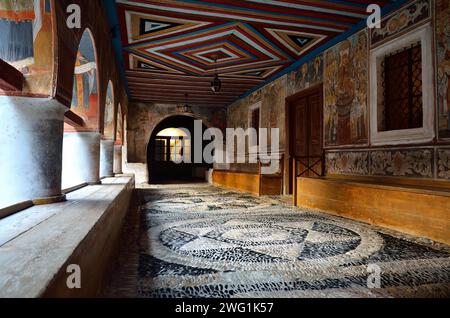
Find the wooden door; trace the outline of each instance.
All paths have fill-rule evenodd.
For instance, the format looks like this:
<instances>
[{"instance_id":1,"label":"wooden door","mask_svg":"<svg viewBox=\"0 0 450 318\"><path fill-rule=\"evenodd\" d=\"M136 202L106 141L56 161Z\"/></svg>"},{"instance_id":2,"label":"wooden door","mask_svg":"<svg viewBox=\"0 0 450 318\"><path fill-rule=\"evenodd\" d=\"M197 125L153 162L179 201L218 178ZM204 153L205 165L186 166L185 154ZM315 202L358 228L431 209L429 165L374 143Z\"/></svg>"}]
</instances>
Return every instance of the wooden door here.
<instances>
[{"instance_id":1,"label":"wooden door","mask_svg":"<svg viewBox=\"0 0 450 318\"><path fill-rule=\"evenodd\" d=\"M296 176L313 177L319 177L323 175L322 119L323 104L322 101L322 90L318 88L299 95L289 103L289 113L290 153L291 163L295 158L296 164ZM294 169L291 165L291 175ZM290 187L292 194L292 181ZM292 174L290 180L292 180Z\"/></svg>"}]
</instances>

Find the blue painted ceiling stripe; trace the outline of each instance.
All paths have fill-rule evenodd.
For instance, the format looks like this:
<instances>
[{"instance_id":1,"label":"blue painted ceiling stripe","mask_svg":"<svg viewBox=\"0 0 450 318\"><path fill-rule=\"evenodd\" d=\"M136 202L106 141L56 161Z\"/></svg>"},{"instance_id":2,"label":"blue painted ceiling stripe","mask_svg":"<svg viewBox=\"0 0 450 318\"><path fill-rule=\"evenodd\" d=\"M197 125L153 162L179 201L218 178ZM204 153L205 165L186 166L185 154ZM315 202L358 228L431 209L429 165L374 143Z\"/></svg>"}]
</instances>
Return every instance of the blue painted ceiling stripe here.
<instances>
[{"instance_id":1,"label":"blue painted ceiling stripe","mask_svg":"<svg viewBox=\"0 0 450 318\"><path fill-rule=\"evenodd\" d=\"M123 57L123 50L121 38L121 31L117 11L115 0L102 0L103 7L105 8L107 16L110 31L111 30L115 30L114 38L112 36L112 43L115 53L117 63L119 68L120 76L125 87L128 96L130 96L128 82L126 76L125 69L125 65Z\"/></svg>"},{"instance_id":2,"label":"blue painted ceiling stripe","mask_svg":"<svg viewBox=\"0 0 450 318\"><path fill-rule=\"evenodd\" d=\"M269 12L266 10L261 10L253 8L249 8L238 6L228 5L210 2L205 3L204 1L194 0L183 0L180 2L188 3L205 5L214 7L234 9L241 11L253 12L257 12L266 14ZM275 12L273 15L290 17L301 18L318 21L327 22L332 22L344 26L350 26L353 24L348 22L342 21L335 21L337 20L330 21L330 19L322 18L307 16L292 14ZM335 14L338 15L340 14Z\"/></svg>"},{"instance_id":3,"label":"blue painted ceiling stripe","mask_svg":"<svg viewBox=\"0 0 450 318\"><path fill-rule=\"evenodd\" d=\"M331 8L316 7L312 4L304 4L288 3L277 0L268 1L264 0L247 0L254 3L258 3L269 4L281 7L290 8L297 8L301 10L307 10L317 12L332 14L349 17L356 18L361 18L364 14L349 12L344 9L340 10ZM355 3L350 3L342 1L328 1L326 2L337 4L345 4L353 7L357 9L365 8L368 5L363 5Z\"/></svg>"}]
</instances>

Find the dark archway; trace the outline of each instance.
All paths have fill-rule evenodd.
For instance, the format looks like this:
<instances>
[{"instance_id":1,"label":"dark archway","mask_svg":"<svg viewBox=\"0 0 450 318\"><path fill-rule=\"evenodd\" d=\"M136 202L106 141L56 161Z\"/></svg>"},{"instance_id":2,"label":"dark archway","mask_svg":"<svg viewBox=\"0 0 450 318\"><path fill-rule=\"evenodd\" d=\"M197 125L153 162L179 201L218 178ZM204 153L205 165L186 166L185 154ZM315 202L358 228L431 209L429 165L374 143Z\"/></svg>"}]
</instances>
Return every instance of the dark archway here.
<instances>
[{"instance_id":1,"label":"dark archway","mask_svg":"<svg viewBox=\"0 0 450 318\"><path fill-rule=\"evenodd\" d=\"M204 181L206 171L213 166L205 163L202 158L202 163L194 163L194 149L196 141L194 137L194 124L195 118L183 115L175 115L162 120L155 128L152 133L147 149L147 156L149 183L161 183L181 181ZM185 136L180 136L178 141L173 140L170 135L162 135L159 133L171 128L181 128L189 131L189 135ZM190 158L190 163L183 162L178 164L172 160L177 156L176 152L179 148L178 142L182 145L181 154ZM207 127L203 124L202 127L202 136ZM207 143L202 140L202 152ZM188 151L185 153L182 151ZM188 137L190 134L191 138Z\"/></svg>"}]
</instances>

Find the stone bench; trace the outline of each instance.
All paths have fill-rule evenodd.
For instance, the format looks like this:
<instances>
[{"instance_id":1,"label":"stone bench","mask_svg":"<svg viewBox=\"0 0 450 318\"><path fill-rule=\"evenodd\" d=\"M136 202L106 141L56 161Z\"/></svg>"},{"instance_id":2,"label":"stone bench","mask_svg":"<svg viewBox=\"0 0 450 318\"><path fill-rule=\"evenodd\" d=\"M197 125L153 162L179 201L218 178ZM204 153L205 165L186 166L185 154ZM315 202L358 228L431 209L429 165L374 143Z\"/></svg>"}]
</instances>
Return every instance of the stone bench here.
<instances>
[{"instance_id":1,"label":"stone bench","mask_svg":"<svg viewBox=\"0 0 450 318\"><path fill-rule=\"evenodd\" d=\"M102 179L102 184L87 186L67 194L67 202L32 207L4 218L0 220L0 297L95 297L100 291L111 263L111 257L115 254L124 218L128 210L134 186L133 175ZM79 265L81 270L81 289L68 289L66 282L69 275L66 271L69 264Z\"/></svg>"}]
</instances>

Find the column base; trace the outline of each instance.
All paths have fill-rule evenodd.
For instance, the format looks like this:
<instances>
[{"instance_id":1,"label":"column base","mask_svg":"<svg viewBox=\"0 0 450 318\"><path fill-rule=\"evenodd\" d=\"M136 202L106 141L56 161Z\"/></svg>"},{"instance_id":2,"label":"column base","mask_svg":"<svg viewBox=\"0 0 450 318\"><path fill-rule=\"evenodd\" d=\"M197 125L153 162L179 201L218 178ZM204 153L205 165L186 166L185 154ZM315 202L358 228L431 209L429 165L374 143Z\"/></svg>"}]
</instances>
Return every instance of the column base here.
<instances>
[{"instance_id":1,"label":"column base","mask_svg":"<svg viewBox=\"0 0 450 318\"><path fill-rule=\"evenodd\" d=\"M100 145L100 176L101 178L108 177L113 177L114 175L114 167L113 163L114 159L114 140L101 140Z\"/></svg>"},{"instance_id":2,"label":"column base","mask_svg":"<svg viewBox=\"0 0 450 318\"><path fill-rule=\"evenodd\" d=\"M37 198L51 198L61 196L61 179L64 114L68 108L52 98L40 98L5 96L0 96L0 190L0 208L10 206L24 201L33 200Z\"/></svg>"},{"instance_id":3,"label":"column base","mask_svg":"<svg viewBox=\"0 0 450 318\"><path fill-rule=\"evenodd\" d=\"M67 195L63 194L62 195L50 197L33 199L32 201L34 205L43 205L57 203L68 201L66 200L66 196Z\"/></svg>"},{"instance_id":4,"label":"column base","mask_svg":"<svg viewBox=\"0 0 450 318\"><path fill-rule=\"evenodd\" d=\"M93 182L89 182L86 184L91 185L98 185L102 184L101 180Z\"/></svg>"},{"instance_id":5,"label":"column base","mask_svg":"<svg viewBox=\"0 0 450 318\"><path fill-rule=\"evenodd\" d=\"M97 132L66 132L64 135L63 160L63 165L62 180L63 188L69 188L84 183L99 182L99 173L100 141L101 134Z\"/></svg>"},{"instance_id":6,"label":"column base","mask_svg":"<svg viewBox=\"0 0 450 318\"><path fill-rule=\"evenodd\" d=\"M115 177L114 173L113 175L109 175L103 176L101 178L102 180L106 178L111 178Z\"/></svg>"},{"instance_id":7,"label":"column base","mask_svg":"<svg viewBox=\"0 0 450 318\"><path fill-rule=\"evenodd\" d=\"M122 145L115 145L114 148L114 173L115 175L122 174Z\"/></svg>"}]
</instances>

